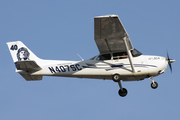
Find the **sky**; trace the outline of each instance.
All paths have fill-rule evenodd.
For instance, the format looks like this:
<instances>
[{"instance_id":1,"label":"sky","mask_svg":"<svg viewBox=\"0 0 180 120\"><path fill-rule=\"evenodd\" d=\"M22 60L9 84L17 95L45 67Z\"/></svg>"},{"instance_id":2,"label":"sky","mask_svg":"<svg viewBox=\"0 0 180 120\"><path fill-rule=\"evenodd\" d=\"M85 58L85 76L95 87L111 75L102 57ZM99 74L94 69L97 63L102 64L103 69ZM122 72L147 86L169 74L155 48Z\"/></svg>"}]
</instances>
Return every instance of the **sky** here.
<instances>
[{"instance_id":1,"label":"sky","mask_svg":"<svg viewBox=\"0 0 180 120\"><path fill-rule=\"evenodd\" d=\"M162 119L166 120L170 119L175 120L180 120L180 98L179 87L180 83L178 66L180 66L179 61L180 57L177 51L179 47L180 17L180 0L125 0L98 0L94 1L84 0L28 0L0 0L0 50L1 54L0 61L1 68L0 91L0 119L3 120L66 120L105 120L130 119L157 120ZM99 52L94 40L94 16L113 14L118 15L129 35L132 43L134 47L146 55L157 55L166 57L166 51L168 51L170 58L177 61L172 64L173 70L173 74L171 74L169 66L164 74L153 79L160 85L155 90L150 87L151 82L147 79L142 81L122 82L123 87L129 91L127 97L119 97L118 92L119 88L118 84L110 80L81 79L77 78L51 77L43 77L43 81L26 81L17 73L15 73L15 67L11 55L5 42L17 41L21 41L39 57L43 59L66 60L81 60L77 54L83 58L88 59L100 53Z\"/></svg>"}]
</instances>

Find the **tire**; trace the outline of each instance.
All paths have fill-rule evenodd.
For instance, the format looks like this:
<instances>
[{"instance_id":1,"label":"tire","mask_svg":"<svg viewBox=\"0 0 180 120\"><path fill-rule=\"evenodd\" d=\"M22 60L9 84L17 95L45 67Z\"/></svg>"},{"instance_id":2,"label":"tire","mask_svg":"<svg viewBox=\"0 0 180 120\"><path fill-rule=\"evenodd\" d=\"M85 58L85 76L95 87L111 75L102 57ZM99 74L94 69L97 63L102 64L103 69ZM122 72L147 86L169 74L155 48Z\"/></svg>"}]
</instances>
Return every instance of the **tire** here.
<instances>
[{"instance_id":1,"label":"tire","mask_svg":"<svg viewBox=\"0 0 180 120\"><path fill-rule=\"evenodd\" d=\"M119 74L115 74L112 76L112 80L115 82L119 82L121 80L121 76Z\"/></svg>"},{"instance_id":2,"label":"tire","mask_svg":"<svg viewBox=\"0 0 180 120\"><path fill-rule=\"evenodd\" d=\"M118 93L121 97L125 97L127 94L128 92L124 87L123 90L119 89Z\"/></svg>"},{"instance_id":3,"label":"tire","mask_svg":"<svg viewBox=\"0 0 180 120\"><path fill-rule=\"evenodd\" d=\"M158 87L158 83L156 82L152 83L154 82L151 83L151 88L154 89L156 89Z\"/></svg>"}]
</instances>

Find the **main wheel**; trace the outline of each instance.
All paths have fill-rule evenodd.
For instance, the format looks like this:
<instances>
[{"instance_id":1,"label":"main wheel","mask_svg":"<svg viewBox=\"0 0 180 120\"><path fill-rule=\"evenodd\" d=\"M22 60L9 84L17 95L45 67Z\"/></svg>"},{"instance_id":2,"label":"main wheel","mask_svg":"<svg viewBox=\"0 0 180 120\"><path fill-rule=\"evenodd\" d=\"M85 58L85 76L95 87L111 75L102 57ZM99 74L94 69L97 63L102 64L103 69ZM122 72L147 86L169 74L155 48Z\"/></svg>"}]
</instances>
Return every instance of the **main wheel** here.
<instances>
[{"instance_id":1,"label":"main wheel","mask_svg":"<svg viewBox=\"0 0 180 120\"><path fill-rule=\"evenodd\" d=\"M156 82L152 83L154 82L151 83L151 88L154 89L156 89L158 87L158 83Z\"/></svg>"},{"instance_id":2,"label":"main wheel","mask_svg":"<svg viewBox=\"0 0 180 120\"><path fill-rule=\"evenodd\" d=\"M114 74L112 77L112 78L114 82L118 82L122 79L121 78L119 74Z\"/></svg>"},{"instance_id":3,"label":"main wheel","mask_svg":"<svg viewBox=\"0 0 180 120\"><path fill-rule=\"evenodd\" d=\"M127 94L128 92L124 87L122 91L121 88L118 92L121 97L125 97Z\"/></svg>"}]
</instances>

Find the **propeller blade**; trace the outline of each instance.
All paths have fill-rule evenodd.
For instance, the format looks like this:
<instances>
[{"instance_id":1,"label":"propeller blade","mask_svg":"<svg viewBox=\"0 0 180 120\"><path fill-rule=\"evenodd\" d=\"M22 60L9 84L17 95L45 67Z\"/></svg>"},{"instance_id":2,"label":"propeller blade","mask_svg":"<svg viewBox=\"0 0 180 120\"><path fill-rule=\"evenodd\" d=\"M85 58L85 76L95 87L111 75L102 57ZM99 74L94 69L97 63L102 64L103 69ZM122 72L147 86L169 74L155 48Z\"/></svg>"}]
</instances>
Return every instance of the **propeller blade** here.
<instances>
[{"instance_id":1,"label":"propeller blade","mask_svg":"<svg viewBox=\"0 0 180 120\"><path fill-rule=\"evenodd\" d=\"M167 57L168 63L172 74L172 67L171 63L174 62L175 62L175 60L171 60L169 57L168 50L167 53Z\"/></svg>"},{"instance_id":2,"label":"propeller blade","mask_svg":"<svg viewBox=\"0 0 180 120\"><path fill-rule=\"evenodd\" d=\"M170 61L169 55L167 50L167 56L168 64Z\"/></svg>"},{"instance_id":3,"label":"propeller blade","mask_svg":"<svg viewBox=\"0 0 180 120\"><path fill-rule=\"evenodd\" d=\"M171 72L172 74L172 67L170 62L169 65Z\"/></svg>"}]
</instances>

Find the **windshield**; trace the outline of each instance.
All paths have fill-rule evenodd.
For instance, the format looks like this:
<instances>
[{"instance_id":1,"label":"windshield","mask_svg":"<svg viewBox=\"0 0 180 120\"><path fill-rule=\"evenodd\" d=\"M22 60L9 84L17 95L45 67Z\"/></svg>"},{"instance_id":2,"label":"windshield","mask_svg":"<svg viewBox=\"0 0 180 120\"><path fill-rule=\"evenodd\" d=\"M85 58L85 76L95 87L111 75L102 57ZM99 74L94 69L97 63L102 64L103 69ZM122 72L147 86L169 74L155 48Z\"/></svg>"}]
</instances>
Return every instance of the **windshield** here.
<instances>
[{"instance_id":1,"label":"windshield","mask_svg":"<svg viewBox=\"0 0 180 120\"><path fill-rule=\"evenodd\" d=\"M135 57L142 55L143 54L134 48L135 49L131 50L132 56Z\"/></svg>"},{"instance_id":2,"label":"windshield","mask_svg":"<svg viewBox=\"0 0 180 120\"><path fill-rule=\"evenodd\" d=\"M97 56L94 56L94 57L89 60L95 60L93 59Z\"/></svg>"}]
</instances>

